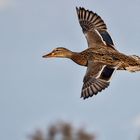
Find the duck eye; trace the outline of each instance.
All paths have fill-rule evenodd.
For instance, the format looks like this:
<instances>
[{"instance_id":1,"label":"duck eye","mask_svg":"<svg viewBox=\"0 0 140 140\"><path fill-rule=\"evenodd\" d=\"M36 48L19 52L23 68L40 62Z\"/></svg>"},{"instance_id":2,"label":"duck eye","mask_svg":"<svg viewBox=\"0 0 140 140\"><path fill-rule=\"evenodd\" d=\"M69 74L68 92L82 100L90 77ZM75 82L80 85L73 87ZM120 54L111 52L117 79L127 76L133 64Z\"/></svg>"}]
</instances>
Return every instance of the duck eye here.
<instances>
[{"instance_id":1,"label":"duck eye","mask_svg":"<svg viewBox=\"0 0 140 140\"><path fill-rule=\"evenodd\" d=\"M61 49L57 49L54 51L58 52L62 50Z\"/></svg>"}]
</instances>

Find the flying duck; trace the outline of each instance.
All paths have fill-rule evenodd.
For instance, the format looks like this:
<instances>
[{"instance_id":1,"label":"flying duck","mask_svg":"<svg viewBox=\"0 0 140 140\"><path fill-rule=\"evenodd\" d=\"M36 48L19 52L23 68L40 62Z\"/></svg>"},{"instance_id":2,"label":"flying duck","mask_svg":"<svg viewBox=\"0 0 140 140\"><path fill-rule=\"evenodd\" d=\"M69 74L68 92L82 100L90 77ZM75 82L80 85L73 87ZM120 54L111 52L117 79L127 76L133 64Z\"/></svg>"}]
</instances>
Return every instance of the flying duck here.
<instances>
[{"instance_id":1,"label":"flying duck","mask_svg":"<svg viewBox=\"0 0 140 140\"><path fill-rule=\"evenodd\" d=\"M73 60L76 63L82 66L86 66L87 70L83 80L83 85L82 89L81 96L84 99L91 97L101 91L109 86L111 79L112 76L116 70L127 70L131 72L140 71L140 57L133 55L129 56L122 53L118 51L115 47L112 39L107 30L107 27L105 23L101 17L95 13L89 10L87 10L81 7L78 8L76 7L77 14L80 25L85 36L87 40L88 45L87 49L81 52L73 52L65 48L61 47L54 49L51 53L43 55L44 58L49 58L53 57L66 58Z\"/></svg>"}]
</instances>

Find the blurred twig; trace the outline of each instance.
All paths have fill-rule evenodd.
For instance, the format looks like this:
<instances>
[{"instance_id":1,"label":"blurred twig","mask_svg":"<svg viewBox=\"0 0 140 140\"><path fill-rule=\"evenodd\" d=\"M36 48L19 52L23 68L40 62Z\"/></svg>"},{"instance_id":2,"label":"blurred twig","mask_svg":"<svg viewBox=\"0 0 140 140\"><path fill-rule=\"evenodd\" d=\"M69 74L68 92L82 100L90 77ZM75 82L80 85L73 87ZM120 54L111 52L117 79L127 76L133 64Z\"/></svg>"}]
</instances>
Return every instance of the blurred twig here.
<instances>
[{"instance_id":1,"label":"blurred twig","mask_svg":"<svg viewBox=\"0 0 140 140\"><path fill-rule=\"evenodd\" d=\"M54 125L51 125L48 129L46 134L44 134L41 130L37 130L33 135L29 137L30 139L31 140L95 140L95 135L93 134L88 133L83 129L81 129L81 128L77 130L72 127L71 124L62 122L60 123L58 123ZM60 138L56 137L58 136L62 136Z\"/></svg>"},{"instance_id":2,"label":"blurred twig","mask_svg":"<svg viewBox=\"0 0 140 140\"><path fill-rule=\"evenodd\" d=\"M43 132L40 130L36 130L36 131L33 135L29 135L29 139L34 140L45 140L45 138Z\"/></svg>"}]
</instances>

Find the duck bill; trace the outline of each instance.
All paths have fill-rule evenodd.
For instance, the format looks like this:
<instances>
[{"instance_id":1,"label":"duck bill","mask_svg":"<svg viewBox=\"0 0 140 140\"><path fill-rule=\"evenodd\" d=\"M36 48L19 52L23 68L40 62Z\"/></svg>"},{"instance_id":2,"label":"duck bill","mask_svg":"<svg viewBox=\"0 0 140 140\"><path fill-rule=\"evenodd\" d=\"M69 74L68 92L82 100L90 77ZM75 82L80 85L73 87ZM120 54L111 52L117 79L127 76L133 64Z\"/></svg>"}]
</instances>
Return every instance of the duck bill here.
<instances>
[{"instance_id":1,"label":"duck bill","mask_svg":"<svg viewBox=\"0 0 140 140\"><path fill-rule=\"evenodd\" d=\"M53 57L53 53L52 52L45 55L41 56L44 58L49 58Z\"/></svg>"}]
</instances>

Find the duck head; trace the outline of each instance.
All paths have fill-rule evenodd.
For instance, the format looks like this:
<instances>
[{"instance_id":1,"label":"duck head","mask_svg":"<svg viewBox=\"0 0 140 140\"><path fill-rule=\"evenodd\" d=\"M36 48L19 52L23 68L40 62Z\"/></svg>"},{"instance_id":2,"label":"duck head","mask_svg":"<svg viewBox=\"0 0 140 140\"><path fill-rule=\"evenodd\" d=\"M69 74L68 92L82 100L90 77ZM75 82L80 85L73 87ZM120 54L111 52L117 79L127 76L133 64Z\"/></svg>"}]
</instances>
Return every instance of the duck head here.
<instances>
[{"instance_id":1,"label":"duck head","mask_svg":"<svg viewBox=\"0 0 140 140\"><path fill-rule=\"evenodd\" d=\"M47 54L42 56L44 58L58 57L63 58L71 58L72 54L72 52L71 51L67 49L62 47L57 47L59 48L56 48L51 52Z\"/></svg>"}]
</instances>

